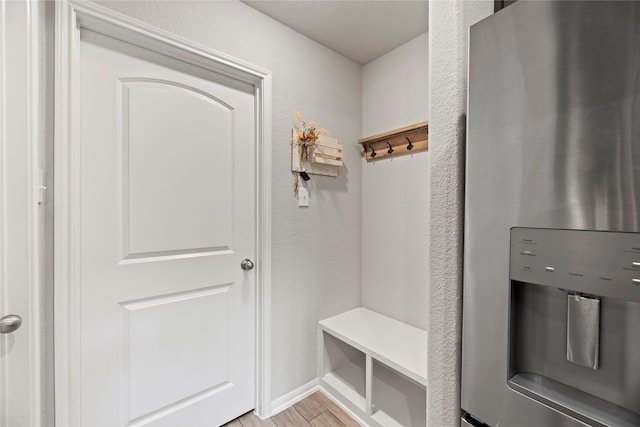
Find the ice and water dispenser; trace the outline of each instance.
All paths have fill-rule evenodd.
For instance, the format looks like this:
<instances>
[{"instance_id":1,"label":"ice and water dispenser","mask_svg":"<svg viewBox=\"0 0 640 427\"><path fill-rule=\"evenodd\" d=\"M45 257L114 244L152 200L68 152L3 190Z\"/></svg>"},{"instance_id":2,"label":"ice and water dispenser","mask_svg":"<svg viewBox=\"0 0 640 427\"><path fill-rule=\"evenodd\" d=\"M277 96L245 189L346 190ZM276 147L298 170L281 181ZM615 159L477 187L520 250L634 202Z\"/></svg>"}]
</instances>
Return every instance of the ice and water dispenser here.
<instances>
[{"instance_id":1,"label":"ice and water dispenser","mask_svg":"<svg viewBox=\"0 0 640 427\"><path fill-rule=\"evenodd\" d=\"M508 387L590 425L619 426L640 426L640 233L522 228L511 228L510 254L510 326Z\"/></svg>"}]
</instances>

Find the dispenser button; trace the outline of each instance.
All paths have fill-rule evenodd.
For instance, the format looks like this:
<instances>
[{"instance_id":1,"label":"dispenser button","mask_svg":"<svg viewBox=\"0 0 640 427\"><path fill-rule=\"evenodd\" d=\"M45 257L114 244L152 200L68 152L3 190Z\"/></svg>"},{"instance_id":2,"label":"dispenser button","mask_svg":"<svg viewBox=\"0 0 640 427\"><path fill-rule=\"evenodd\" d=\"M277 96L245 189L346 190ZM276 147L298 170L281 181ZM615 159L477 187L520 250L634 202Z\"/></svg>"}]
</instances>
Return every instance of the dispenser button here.
<instances>
[{"instance_id":1,"label":"dispenser button","mask_svg":"<svg viewBox=\"0 0 640 427\"><path fill-rule=\"evenodd\" d=\"M632 281L632 283L636 285L640 285L640 279L636 278L633 278Z\"/></svg>"},{"instance_id":2,"label":"dispenser button","mask_svg":"<svg viewBox=\"0 0 640 427\"><path fill-rule=\"evenodd\" d=\"M554 272L555 270L555 268L554 267L550 267L548 266L544 269L548 272Z\"/></svg>"}]
</instances>

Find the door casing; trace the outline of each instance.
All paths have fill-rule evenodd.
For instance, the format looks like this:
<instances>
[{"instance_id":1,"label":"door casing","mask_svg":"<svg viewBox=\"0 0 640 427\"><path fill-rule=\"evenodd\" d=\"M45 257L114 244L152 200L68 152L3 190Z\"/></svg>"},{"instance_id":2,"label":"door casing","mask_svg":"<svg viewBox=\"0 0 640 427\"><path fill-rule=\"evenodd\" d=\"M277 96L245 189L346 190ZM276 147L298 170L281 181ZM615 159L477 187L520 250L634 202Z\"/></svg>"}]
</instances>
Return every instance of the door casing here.
<instances>
[{"instance_id":1,"label":"door casing","mask_svg":"<svg viewBox=\"0 0 640 427\"><path fill-rule=\"evenodd\" d=\"M55 179L54 202L54 310L56 314L54 335L55 375L55 420L57 425L79 425L79 381L73 368L80 356L79 339L80 299L72 284L78 274L72 247L79 235L79 221L74 216L80 201L78 184L79 148L79 50L81 29L96 31L106 35L250 84L255 88L256 134L256 272L256 369L255 411L260 418L271 416L270 340L271 273L271 72L212 50L90 2L62 1L56 3L55 96L54 175Z\"/></svg>"}]
</instances>

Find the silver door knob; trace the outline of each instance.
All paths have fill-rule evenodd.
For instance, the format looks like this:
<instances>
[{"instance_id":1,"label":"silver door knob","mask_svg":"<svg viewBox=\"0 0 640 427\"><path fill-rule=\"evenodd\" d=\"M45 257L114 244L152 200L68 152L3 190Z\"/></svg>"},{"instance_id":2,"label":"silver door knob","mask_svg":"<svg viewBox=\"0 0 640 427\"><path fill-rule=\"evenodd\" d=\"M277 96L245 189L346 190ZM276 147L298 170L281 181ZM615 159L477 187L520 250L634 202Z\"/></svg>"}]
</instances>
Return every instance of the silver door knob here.
<instances>
[{"instance_id":1,"label":"silver door knob","mask_svg":"<svg viewBox=\"0 0 640 427\"><path fill-rule=\"evenodd\" d=\"M22 323L22 319L17 315L8 315L0 318L0 333L4 334L8 333L12 333L20 327Z\"/></svg>"},{"instance_id":2,"label":"silver door knob","mask_svg":"<svg viewBox=\"0 0 640 427\"><path fill-rule=\"evenodd\" d=\"M254 264L250 259L244 259L241 263L241 268L246 271L249 271L253 269L255 265Z\"/></svg>"}]
</instances>

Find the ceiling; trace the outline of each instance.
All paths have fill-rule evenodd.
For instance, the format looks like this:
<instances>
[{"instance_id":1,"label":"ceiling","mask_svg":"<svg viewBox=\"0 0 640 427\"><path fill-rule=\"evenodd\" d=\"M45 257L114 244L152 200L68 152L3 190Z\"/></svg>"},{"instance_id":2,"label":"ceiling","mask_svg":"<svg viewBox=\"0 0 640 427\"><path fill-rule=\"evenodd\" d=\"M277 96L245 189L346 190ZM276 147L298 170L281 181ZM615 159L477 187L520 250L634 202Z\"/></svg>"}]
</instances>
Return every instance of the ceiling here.
<instances>
[{"instance_id":1,"label":"ceiling","mask_svg":"<svg viewBox=\"0 0 640 427\"><path fill-rule=\"evenodd\" d=\"M344 0L340 1L328 0L241 0L246 4L269 16L279 22L358 63L364 65L423 33L428 30L428 1L406 0Z\"/></svg>"}]
</instances>

